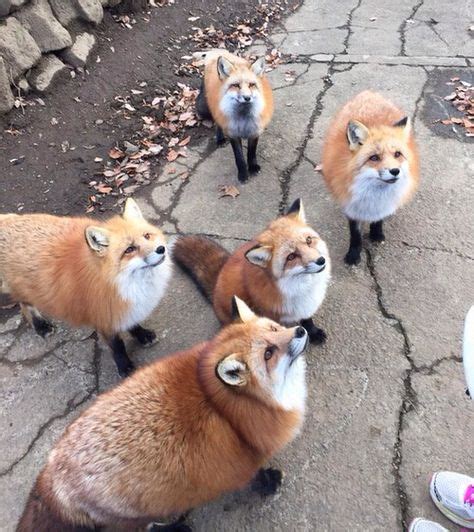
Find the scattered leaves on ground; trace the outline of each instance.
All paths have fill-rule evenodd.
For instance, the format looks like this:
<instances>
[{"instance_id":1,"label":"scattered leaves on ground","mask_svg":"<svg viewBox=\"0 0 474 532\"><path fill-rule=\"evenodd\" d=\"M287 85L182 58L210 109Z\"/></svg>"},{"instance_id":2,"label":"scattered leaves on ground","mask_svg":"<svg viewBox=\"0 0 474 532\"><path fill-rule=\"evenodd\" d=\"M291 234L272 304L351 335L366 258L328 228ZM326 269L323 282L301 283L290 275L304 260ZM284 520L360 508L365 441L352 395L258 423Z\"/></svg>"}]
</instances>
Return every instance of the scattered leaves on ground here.
<instances>
[{"instance_id":1,"label":"scattered leaves on ground","mask_svg":"<svg viewBox=\"0 0 474 532\"><path fill-rule=\"evenodd\" d=\"M459 77L452 77L446 85L454 86L454 90L449 94L444 97L445 101L451 102L452 106L458 110L461 114L461 116L455 116L443 119L437 121L444 125L458 125L464 128L465 134L468 137L474 137L474 87L468 82L464 81Z\"/></svg>"},{"instance_id":2,"label":"scattered leaves on ground","mask_svg":"<svg viewBox=\"0 0 474 532\"><path fill-rule=\"evenodd\" d=\"M317 164L314 168L314 171L317 172L322 173L322 171L323 167L321 163Z\"/></svg>"},{"instance_id":3,"label":"scattered leaves on ground","mask_svg":"<svg viewBox=\"0 0 474 532\"><path fill-rule=\"evenodd\" d=\"M218 189L220 194L219 196L220 198L225 197L230 197L235 198L240 195L240 191L233 185L219 185Z\"/></svg>"}]
</instances>

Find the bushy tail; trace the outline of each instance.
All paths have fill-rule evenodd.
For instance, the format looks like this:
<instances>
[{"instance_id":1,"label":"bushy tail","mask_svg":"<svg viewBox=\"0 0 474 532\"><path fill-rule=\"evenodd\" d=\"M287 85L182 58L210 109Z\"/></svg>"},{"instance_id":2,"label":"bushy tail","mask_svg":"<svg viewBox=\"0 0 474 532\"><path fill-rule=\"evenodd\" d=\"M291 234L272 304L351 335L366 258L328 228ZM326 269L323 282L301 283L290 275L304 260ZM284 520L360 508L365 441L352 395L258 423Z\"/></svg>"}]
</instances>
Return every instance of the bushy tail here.
<instances>
[{"instance_id":1,"label":"bushy tail","mask_svg":"<svg viewBox=\"0 0 474 532\"><path fill-rule=\"evenodd\" d=\"M190 275L207 298L212 301L212 296L219 272L229 257L228 251L218 244L209 238L198 235L179 236L173 246L172 254L176 262Z\"/></svg>"},{"instance_id":2,"label":"bushy tail","mask_svg":"<svg viewBox=\"0 0 474 532\"><path fill-rule=\"evenodd\" d=\"M96 528L91 528L83 526L74 525L65 521L51 509L44 497L39 488L39 480L38 478L29 496L24 511L17 526L16 532L91 532L97 530Z\"/></svg>"}]
</instances>

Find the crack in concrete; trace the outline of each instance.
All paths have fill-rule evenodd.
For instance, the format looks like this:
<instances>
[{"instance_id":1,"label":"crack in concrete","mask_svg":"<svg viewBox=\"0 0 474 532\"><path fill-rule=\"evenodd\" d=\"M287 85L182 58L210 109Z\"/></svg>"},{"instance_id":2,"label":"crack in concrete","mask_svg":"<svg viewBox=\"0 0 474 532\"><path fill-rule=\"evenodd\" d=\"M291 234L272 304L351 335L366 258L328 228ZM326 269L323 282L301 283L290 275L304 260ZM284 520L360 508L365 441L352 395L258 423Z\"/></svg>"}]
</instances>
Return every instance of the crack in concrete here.
<instances>
[{"instance_id":1,"label":"crack in concrete","mask_svg":"<svg viewBox=\"0 0 474 532\"><path fill-rule=\"evenodd\" d=\"M411 353L411 345L407 331L401 319L397 316L388 310L383 297L383 291L380 282L378 278L372 253L369 249L365 249L367 261L367 267L374 285L379 310L382 316L389 321L396 331L402 336L403 342L403 355L409 364L409 368L404 372L403 381L403 387L404 391L401 404L398 415L396 439L394 444L392 458L392 472L394 479L396 492L400 509L400 523L403 530L407 530L409 511L409 501L406 488L403 481L400 469L402 462L402 434L404 426L404 416L415 408L417 401L417 397L412 385L412 375L416 368Z\"/></svg>"},{"instance_id":2,"label":"crack in concrete","mask_svg":"<svg viewBox=\"0 0 474 532\"><path fill-rule=\"evenodd\" d=\"M434 25L438 23L431 20L427 21L424 23L429 27L439 40L445 44L447 47L449 51L451 48L449 44L440 34L436 29Z\"/></svg>"},{"instance_id":3,"label":"crack in concrete","mask_svg":"<svg viewBox=\"0 0 474 532\"><path fill-rule=\"evenodd\" d=\"M90 390L86 392L84 396L78 401L77 400L79 393L74 395L67 403L66 407L62 413L53 416L40 426L37 432L27 447L26 451L7 467L0 471L0 478L9 474L26 458L49 427L56 421L65 418L72 412L87 402L95 395L99 394L99 379L100 367L101 351L98 344L99 340L97 335L95 335L93 364L95 380L94 378L94 383Z\"/></svg>"},{"instance_id":4,"label":"crack in concrete","mask_svg":"<svg viewBox=\"0 0 474 532\"><path fill-rule=\"evenodd\" d=\"M408 25L408 21L413 19L418 11L424 4L424 0L419 0L417 4L413 7L411 12L409 16L403 21L399 27L398 32L400 37L401 45L400 51L398 55L401 56L406 56L406 34Z\"/></svg>"},{"instance_id":5,"label":"crack in concrete","mask_svg":"<svg viewBox=\"0 0 474 532\"><path fill-rule=\"evenodd\" d=\"M415 249L419 251L427 251L447 253L458 257L465 260L474 261L474 257L468 255L461 252L456 249L451 249L440 246L429 246L421 244L412 244L402 240L400 243L405 247L411 249Z\"/></svg>"},{"instance_id":6,"label":"crack in concrete","mask_svg":"<svg viewBox=\"0 0 474 532\"><path fill-rule=\"evenodd\" d=\"M341 54L347 55L348 53L349 42L353 33L352 24L352 19L354 14L357 9L359 9L362 3L362 0L358 0L357 4L348 12L348 17L344 28L348 30L345 38L343 42L343 51Z\"/></svg>"}]
</instances>

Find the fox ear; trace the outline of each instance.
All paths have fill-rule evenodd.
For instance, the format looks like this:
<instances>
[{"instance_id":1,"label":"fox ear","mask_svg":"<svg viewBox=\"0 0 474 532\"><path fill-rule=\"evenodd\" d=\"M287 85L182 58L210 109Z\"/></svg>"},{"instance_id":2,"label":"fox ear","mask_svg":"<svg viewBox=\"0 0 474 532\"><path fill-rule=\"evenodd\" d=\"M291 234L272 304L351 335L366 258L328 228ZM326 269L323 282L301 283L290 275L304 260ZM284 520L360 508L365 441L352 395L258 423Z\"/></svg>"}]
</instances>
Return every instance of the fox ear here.
<instances>
[{"instance_id":1,"label":"fox ear","mask_svg":"<svg viewBox=\"0 0 474 532\"><path fill-rule=\"evenodd\" d=\"M264 72L265 68L265 57L260 57L251 65L251 69L257 77L258 76L262 76Z\"/></svg>"},{"instance_id":2,"label":"fox ear","mask_svg":"<svg viewBox=\"0 0 474 532\"><path fill-rule=\"evenodd\" d=\"M144 218L142 213L136 201L131 198L128 198L125 203L124 211L122 215L123 219L127 220L143 220Z\"/></svg>"},{"instance_id":3,"label":"fox ear","mask_svg":"<svg viewBox=\"0 0 474 532\"><path fill-rule=\"evenodd\" d=\"M232 299L232 314L235 319L239 318L244 323L251 321L257 317L256 315L245 302L238 297L234 295Z\"/></svg>"},{"instance_id":4,"label":"fox ear","mask_svg":"<svg viewBox=\"0 0 474 532\"><path fill-rule=\"evenodd\" d=\"M103 228L95 226L88 226L85 230L85 236L87 243L92 250L97 252L100 254L104 254L109 244L109 231Z\"/></svg>"},{"instance_id":5,"label":"fox ear","mask_svg":"<svg viewBox=\"0 0 474 532\"><path fill-rule=\"evenodd\" d=\"M301 222L306 223L306 218L303 204L302 200L298 197L289 208L286 214L287 216L291 216L296 218L301 221Z\"/></svg>"},{"instance_id":6,"label":"fox ear","mask_svg":"<svg viewBox=\"0 0 474 532\"><path fill-rule=\"evenodd\" d=\"M237 354L229 355L219 362L216 368L216 373L220 380L229 385L234 386L243 386L247 384L249 371L248 366L241 360Z\"/></svg>"},{"instance_id":7,"label":"fox ear","mask_svg":"<svg viewBox=\"0 0 474 532\"><path fill-rule=\"evenodd\" d=\"M217 61L217 69L219 77L222 80L228 77L233 69L233 65L229 60L222 56L219 56L219 57Z\"/></svg>"},{"instance_id":8,"label":"fox ear","mask_svg":"<svg viewBox=\"0 0 474 532\"><path fill-rule=\"evenodd\" d=\"M393 127L399 127L404 129L405 134L406 134L410 133L411 129L411 122L410 117L406 116L401 119L395 123L394 122Z\"/></svg>"},{"instance_id":9,"label":"fox ear","mask_svg":"<svg viewBox=\"0 0 474 532\"><path fill-rule=\"evenodd\" d=\"M267 266L272 257L272 248L269 246L264 246L258 245L246 252L245 256L248 261L253 264L263 268Z\"/></svg>"},{"instance_id":10,"label":"fox ear","mask_svg":"<svg viewBox=\"0 0 474 532\"><path fill-rule=\"evenodd\" d=\"M346 132L349 143L350 150L354 150L358 148L358 146L362 145L366 139L368 135L368 128L360 122L355 120L349 122L347 128Z\"/></svg>"}]
</instances>

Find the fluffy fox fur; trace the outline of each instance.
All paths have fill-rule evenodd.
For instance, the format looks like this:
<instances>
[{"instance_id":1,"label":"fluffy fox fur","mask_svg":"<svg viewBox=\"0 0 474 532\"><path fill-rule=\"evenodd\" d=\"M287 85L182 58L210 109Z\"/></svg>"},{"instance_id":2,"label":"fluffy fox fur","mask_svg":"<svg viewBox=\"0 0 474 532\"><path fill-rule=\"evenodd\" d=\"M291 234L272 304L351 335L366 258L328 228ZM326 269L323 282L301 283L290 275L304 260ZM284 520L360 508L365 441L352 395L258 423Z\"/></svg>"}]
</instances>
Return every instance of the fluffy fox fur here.
<instances>
[{"instance_id":1,"label":"fluffy fox fur","mask_svg":"<svg viewBox=\"0 0 474 532\"><path fill-rule=\"evenodd\" d=\"M202 118L211 119L217 124L217 144L223 144L226 136L230 138L238 171L238 179L246 182L249 173L257 173L260 169L256 156L257 145L259 137L270 121L273 113L273 97L270 83L264 75L264 57L251 64L246 60L221 49L213 49L207 51L194 53L194 57L200 60L204 65L204 80L196 102L197 111ZM242 138L248 139L247 164L244 158L242 148Z\"/></svg>"},{"instance_id":2,"label":"fluffy fox fur","mask_svg":"<svg viewBox=\"0 0 474 532\"><path fill-rule=\"evenodd\" d=\"M382 225L383 220L392 214L412 197L418 186L419 178L419 164L418 153L410 121L401 110L376 92L364 91L345 104L336 116L330 126L324 143L322 160L324 177L329 190L340 204L349 220L351 236L351 244L345 260L350 264L359 263L361 247L360 222L371 222L370 236L373 241L379 242L384 240Z\"/></svg>"},{"instance_id":3,"label":"fluffy fox fur","mask_svg":"<svg viewBox=\"0 0 474 532\"><path fill-rule=\"evenodd\" d=\"M253 478L263 464L297 435L303 422L306 395L304 350L307 344L307 332L301 327L287 329L265 318L257 317L243 302L235 300L242 321L226 327L212 340L155 362L139 370L114 389L102 395L69 426L50 454L46 465L39 475L18 526L17 532L51 532L51 523L61 523L55 530L77 530L72 527L117 526L137 526L155 518L166 518L212 500L226 492L242 488ZM275 490L278 485L266 486Z\"/></svg>"},{"instance_id":4,"label":"fluffy fox fur","mask_svg":"<svg viewBox=\"0 0 474 532\"><path fill-rule=\"evenodd\" d=\"M149 343L154 337L154 333L140 327L138 323L148 317L163 296L171 272L165 237L159 229L146 222L135 202L129 198L122 217L116 216L103 223L87 218L56 217L44 214L15 215L17 214L0 215L0 276L2 288L16 301L21 303L23 312L39 334L45 335L52 327L41 313L77 326L91 326L104 335L111 346L120 374L127 374L133 367L127 356L123 342L117 334L128 329L141 343Z\"/></svg>"},{"instance_id":5,"label":"fluffy fox fur","mask_svg":"<svg viewBox=\"0 0 474 532\"><path fill-rule=\"evenodd\" d=\"M311 340L318 343L325 340L325 332L314 325L311 318L323 301L330 277L330 260L326 244L306 222L302 201L297 200L286 215L274 220L265 230L231 254L211 239L201 236L179 236L173 247L173 256L178 264L189 273L212 303L217 316L223 324L232 322L232 295L237 295L258 313L283 324L300 323L308 330Z\"/></svg>"}]
</instances>

